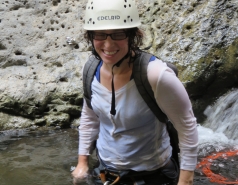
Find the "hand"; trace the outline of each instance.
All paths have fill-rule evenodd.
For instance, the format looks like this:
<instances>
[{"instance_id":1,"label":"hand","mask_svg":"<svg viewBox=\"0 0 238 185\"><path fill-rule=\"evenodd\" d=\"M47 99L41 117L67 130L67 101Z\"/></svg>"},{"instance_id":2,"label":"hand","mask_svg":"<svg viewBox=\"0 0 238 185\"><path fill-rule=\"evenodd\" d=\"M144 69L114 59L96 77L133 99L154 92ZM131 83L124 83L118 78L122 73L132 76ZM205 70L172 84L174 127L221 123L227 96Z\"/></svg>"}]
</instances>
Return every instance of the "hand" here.
<instances>
[{"instance_id":1,"label":"hand","mask_svg":"<svg viewBox=\"0 0 238 185\"><path fill-rule=\"evenodd\" d=\"M180 171L180 175L178 185L193 185L193 179L194 173L193 171L181 170Z\"/></svg>"},{"instance_id":2,"label":"hand","mask_svg":"<svg viewBox=\"0 0 238 185\"><path fill-rule=\"evenodd\" d=\"M87 159L83 157L83 161L82 158L82 156L79 156L79 160L78 164L75 169L71 174L73 178L73 183L74 185L78 185L80 183L84 181L86 181L86 179L88 176L88 172L89 168L88 166ZM81 161L80 159L81 157Z\"/></svg>"}]
</instances>

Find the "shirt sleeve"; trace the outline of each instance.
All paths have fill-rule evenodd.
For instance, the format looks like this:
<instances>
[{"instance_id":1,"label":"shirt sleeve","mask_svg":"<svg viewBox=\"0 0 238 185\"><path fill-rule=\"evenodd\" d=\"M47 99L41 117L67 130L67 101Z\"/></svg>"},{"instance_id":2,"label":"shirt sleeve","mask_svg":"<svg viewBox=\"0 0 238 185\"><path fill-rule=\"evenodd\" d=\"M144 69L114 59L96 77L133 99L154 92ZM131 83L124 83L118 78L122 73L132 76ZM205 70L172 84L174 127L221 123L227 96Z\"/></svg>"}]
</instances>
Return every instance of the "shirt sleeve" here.
<instances>
[{"instance_id":1,"label":"shirt sleeve","mask_svg":"<svg viewBox=\"0 0 238 185\"><path fill-rule=\"evenodd\" d=\"M178 132L180 152L180 167L181 169L193 171L196 168L197 160L198 136L196 119L193 113L192 106L188 95L183 85L172 70L167 65L160 60L156 59L156 60L150 62L147 69L148 79L153 90L155 98L158 104L161 109L168 117Z\"/></svg>"},{"instance_id":2,"label":"shirt sleeve","mask_svg":"<svg viewBox=\"0 0 238 185\"><path fill-rule=\"evenodd\" d=\"M79 149L78 154L81 155L90 155L91 152L94 146L94 142L95 142L98 136L99 130L99 120L97 116L92 109L90 109L87 105L86 101L84 100L81 116L80 120L79 133Z\"/></svg>"}]
</instances>

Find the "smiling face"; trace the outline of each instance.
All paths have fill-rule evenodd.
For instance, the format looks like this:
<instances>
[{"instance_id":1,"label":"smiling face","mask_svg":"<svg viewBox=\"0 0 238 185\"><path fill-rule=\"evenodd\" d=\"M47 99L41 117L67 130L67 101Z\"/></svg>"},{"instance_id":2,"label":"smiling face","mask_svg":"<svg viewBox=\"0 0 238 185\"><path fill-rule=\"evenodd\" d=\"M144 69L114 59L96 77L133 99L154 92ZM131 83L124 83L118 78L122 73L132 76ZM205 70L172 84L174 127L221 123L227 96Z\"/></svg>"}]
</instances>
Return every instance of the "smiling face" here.
<instances>
[{"instance_id":1,"label":"smiling face","mask_svg":"<svg viewBox=\"0 0 238 185\"><path fill-rule=\"evenodd\" d=\"M128 37L123 37L123 35L120 35L125 33L124 30L97 30L99 31L94 31L93 36L94 34L93 44L96 51L99 56L100 56L104 63L111 65L113 65L123 58L128 52ZM98 38L102 38L103 36L102 37L103 34L114 34L112 39L111 36L107 35L106 39L104 40L95 40ZM123 39L121 40L113 40L114 39Z\"/></svg>"}]
</instances>

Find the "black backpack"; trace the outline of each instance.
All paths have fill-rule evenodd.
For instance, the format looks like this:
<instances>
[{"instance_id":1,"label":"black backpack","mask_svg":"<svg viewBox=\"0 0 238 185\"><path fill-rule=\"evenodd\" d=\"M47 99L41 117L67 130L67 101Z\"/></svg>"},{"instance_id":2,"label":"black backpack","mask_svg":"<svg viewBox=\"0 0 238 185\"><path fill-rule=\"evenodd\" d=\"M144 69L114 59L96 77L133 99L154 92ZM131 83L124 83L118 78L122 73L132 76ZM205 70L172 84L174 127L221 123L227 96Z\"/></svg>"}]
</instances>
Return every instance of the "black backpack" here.
<instances>
[{"instance_id":1,"label":"black backpack","mask_svg":"<svg viewBox=\"0 0 238 185\"><path fill-rule=\"evenodd\" d=\"M159 121L164 123L167 125L167 129L170 137L170 142L173 150L172 151L172 156L175 160L179 167L179 156L178 156L180 151L178 143L179 143L178 136L177 132L172 123L168 120L167 116L163 113L157 104L154 95L153 91L149 83L147 76L147 67L149 63L150 59L153 55L142 51L140 56L133 61L133 77L139 92L144 100L146 102L148 106L158 119ZM84 66L83 75L83 83L84 97L88 106L88 107L92 109L91 102L91 94L92 96L91 88L91 84L95 75L96 70L98 65L99 65L100 61L93 56L91 56ZM174 70L175 74L178 75L178 72L176 67L172 64L167 62L167 66Z\"/></svg>"}]
</instances>

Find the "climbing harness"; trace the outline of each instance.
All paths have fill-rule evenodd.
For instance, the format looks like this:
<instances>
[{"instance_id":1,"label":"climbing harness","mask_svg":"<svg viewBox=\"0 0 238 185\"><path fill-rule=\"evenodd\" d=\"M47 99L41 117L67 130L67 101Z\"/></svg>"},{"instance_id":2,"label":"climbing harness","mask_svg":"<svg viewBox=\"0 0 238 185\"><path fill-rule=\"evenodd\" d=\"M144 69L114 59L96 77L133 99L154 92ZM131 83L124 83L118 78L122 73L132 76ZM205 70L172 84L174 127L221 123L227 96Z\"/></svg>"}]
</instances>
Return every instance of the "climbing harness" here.
<instances>
[{"instance_id":1,"label":"climbing harness","mask_svg":"<svg viewBox=\"0 0 238 185\"><path fill-rule=\"evenodd\" d=\"M139 171L139 172L131 170L117 170L113 168L106 166L96 151L98 160L98 166L94 168L93 172L93 176L97 185L116 185L114 184L123 185L146 185L146 183L149 179L153 181L153 177L155 180L157 185L158 184L169 185L173 185L177 182L179 174L179 169L174 159L171 159L165 166L153 171ZM160 182L156 182L158 178ZM167 181L172 181L170 182Z\"/></svg>"}]
</instances>

